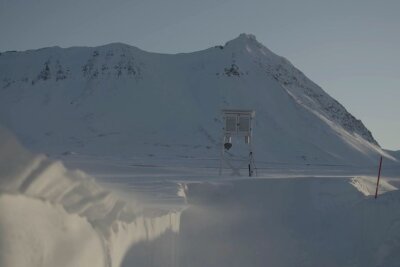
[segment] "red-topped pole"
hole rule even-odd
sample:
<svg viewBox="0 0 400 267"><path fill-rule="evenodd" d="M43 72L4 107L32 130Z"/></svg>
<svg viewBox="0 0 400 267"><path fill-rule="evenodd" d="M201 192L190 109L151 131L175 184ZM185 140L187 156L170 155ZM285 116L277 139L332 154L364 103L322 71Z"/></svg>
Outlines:
<svg viewBox="0 0 400 267"><path fill-rule="evenodd" d="M381 155L380 160L379 169L377 181L375 196L375 200L377 198L378 194L378 188L381 174L382 162L383 159Z"/></svg>

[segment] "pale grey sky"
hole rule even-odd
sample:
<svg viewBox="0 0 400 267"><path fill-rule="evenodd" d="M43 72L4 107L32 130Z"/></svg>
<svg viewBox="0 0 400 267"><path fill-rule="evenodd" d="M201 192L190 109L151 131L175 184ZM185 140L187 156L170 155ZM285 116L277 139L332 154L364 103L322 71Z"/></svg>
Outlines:
<svg viewBox="0 0 400 267"><path fill-rule="evenodd" d="M15 50L25 50L57 45L62 47L77 46L95 46L115 42L123 42L148 51L171 53L197 51L225 42L236 37L242 32L255 34L258 40L276 53L287 58L308 76L339 101L354 115L363 121L384 148L399 150L400 146L400 1L396 0L338 0L334 1L314 0L280 0L276 1L260 0L118 0L0 0L0 51Z"/></svg>

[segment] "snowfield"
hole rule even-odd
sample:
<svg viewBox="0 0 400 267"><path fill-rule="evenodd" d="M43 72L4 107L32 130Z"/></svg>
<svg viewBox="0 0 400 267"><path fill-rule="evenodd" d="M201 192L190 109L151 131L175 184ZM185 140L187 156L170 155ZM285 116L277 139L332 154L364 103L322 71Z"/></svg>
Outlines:
<svg viewBox="0 0 400 267"><path fill-rule="evenodd" d="M151 165L133 164L131 160L106 159L68 155L63 157L68 167L78 166L98 177L97 181L80 171L70 171L59 161L54 161L42 156L34 156L21 147L9 133L1 128L0 135L0 214L0 260L0 266L231 266L397 266L400 259L400 194L395 184L400 184L399 177L384 174L379 190L380 196L376 201L373 197L375 179L370 169L359 170L362 176L350 174L356 170L334 167L298 168L297 173L278 169L261 170L257 178L217 176L217 168L202 168L178 166L176 162L155 162ZM392 168L391 173L398 173L396 168Z"/></svg>
<svg viewBox="0 0 400 267"><path fill-rule="evenodd" d="M203 183L191 184L187 187L189 202L195 203L192 208L186 209L181 218L180 242L183 249L182 253L182 266L398 266L400 242L400 213L398 207L400 203L400 195L397 190L383 195L376 201L371 197L365 197L353 187L346 178L298 178L294 179L244 179L216 185Z"/></svg>

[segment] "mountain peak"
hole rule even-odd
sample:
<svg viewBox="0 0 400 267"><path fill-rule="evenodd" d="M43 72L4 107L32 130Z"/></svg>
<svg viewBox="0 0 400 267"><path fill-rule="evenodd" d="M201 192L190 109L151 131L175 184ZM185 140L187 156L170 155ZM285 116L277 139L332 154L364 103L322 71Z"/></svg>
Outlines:
<svg viewBox="0 0 400 267"><path fill-rule="evenodd" d="M265 56L273 57L277 56L265 46L257 40L256 36L252 34L242 33L239 36L227 42L226 41L225 47L230 48L237 51L246 51L250 53L253 53Z"/></svg>
<svg viewBox="0 0 400 267"><path fill-rule="evenodd" d="M252 40L257 41L256 36L253 34L241 33L237 38L237 39Z"/></svg>
<svg viewBox="0 0 400 267"><path fill-rule="evenodd" d="M255 35L251 34L243 33L242 32L239 36L227 42L226 45L237 44L241 45L252 44L256 43L260 45L260 44L257 40Z"/></svg>

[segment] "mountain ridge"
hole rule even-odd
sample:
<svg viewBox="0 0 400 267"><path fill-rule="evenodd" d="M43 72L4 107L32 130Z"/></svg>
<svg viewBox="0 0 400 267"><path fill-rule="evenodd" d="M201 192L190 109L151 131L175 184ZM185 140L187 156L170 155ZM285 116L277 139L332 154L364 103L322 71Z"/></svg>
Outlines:
<svg viewBox="0 0 400 267"><path fill-rule="evenodd" d="M256 40L254 35L243 34L221 46L217 46L191 53L169 54L162 54L147 52L133 46L117 43L96 47L48 48L40 50L13 53L0 55L1 84L3 99L8 99L4 104L12 109L10 98L17 102L32 94L39 98L42 105L47 106L62 89L69 105L77 109L91 101L95 112L85 112L87 117L94 116L98 120L98 109L106 109L105 95L120 94L131 97L134 103L138 97L151 103L151 99L158 99L158 107L171 108L161 101L165 97L171 102L177 102L179 98L188 103L176 103L184 110L197 113L192 115L198 118L197 130L191 128L191 132L207 129L209 124L198 114L207 112L206 102L210 101L214 113L209 118L215 121L213 126L207 130L206 139L211 136L215 143L209 143L205 146L215 146L218 142L216 126L221 121L215 112L225 107L250 108L261 104L257 96L265 94L279 95L283 102L291 101L317 116L332 128L338 127L335 131L340 135L350 134L358 146L362 140L356 141L358 135L369 144L360 144L373 153L384 153L368 129L339 103L308 78L286 59L275 54ZM16 119L12 119L8 111L0 109L0 117L8 127ZM185 122L191 124L190 120L175 110L170 114L179 117ZM103 103L97 107L90 96L104 94L96 100ZM150 133L157 130L144 121L140 121ZM37 88L42 92L37 95L26 88ZM288 99L276 90L281 90L293 100ZM126 112L130 112L129 103L124 103ZM141 103L135 103L143 110L148 109ZM127 92L128 88L135 88L137 93ZM168 118L159 121L163 125ZM282 112L280 107L273 108ZM210 86L214 89L202 89ZM169 99L175 95L178 99ZM51 91L50 87L59 89ZM341 132L342 127L347 133ZM198 91L204 91L204 96ZM154 118L155 114L149 117Z"/></svg>

